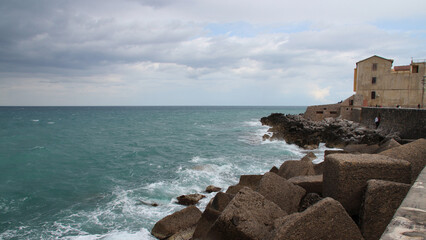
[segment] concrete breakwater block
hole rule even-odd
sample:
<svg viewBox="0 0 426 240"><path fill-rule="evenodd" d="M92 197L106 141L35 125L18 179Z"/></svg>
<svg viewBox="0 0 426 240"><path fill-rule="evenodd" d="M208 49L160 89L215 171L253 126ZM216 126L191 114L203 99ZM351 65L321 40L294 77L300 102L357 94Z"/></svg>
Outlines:
<svg viewBox="0 0 426 240"><path fill-rule="evenodd" d="M273 229L274 220L287 215L287 213L274 203L268 200L260 194L247 187L243 187L229 203L218 218L204 239L214 240L223 239L265 239L265 236L268 236Z"/></svg>
<svg viewBox="0 0 426 240"><path fill-rule="evenodd" d="M231 186L227 189L226 193L233 194L235 194L239 192L243 187L248 187L254 190L256 190L257 187L259 182L263 176L264 175L241 175L240 178L239 182L237 185Z"/></svg>
<svg viewBox="0 0 426 240"><path fill-rule="evenodd" d="M314 167L312 162L308 161L292 160L288 160L283 163L280 167L278 173L278 175L284 178L289 179L293 177L298 176L315 175L315 172Z"/></svg>
<svg viewBox="0 0 426 240"><path fill-rule="evenodd" d="M301 200L306 192L302 187L295 185L291 183L287 180L281 177L274 173L269 172L265 173L258 186L257 191L261 194L267 199L273 202L279 206L283 210L288 213L297 212Z"/></svg>
<svg viewBox="0 0 426 240"><path fill-rule="evenodd" d="M392 219L393 216L407 194L410 188L409 184L398 183L394 182L379 180L368 180L364 200L360 214L360 227L362 234L366 240L374 240L379 239Z"/></svg>
<svg viewBox="0 0 426 240"><path fill-rule="evenodd" d="M318 240L340 240L352 240L363 239L363 238L357 226L339 202L331 198L325 198L304 211L300 213L296 213L280 218L275 221L275 233L271 239L276 240L280 240L284 239L289 240L299 240L303 239Z"/></svg>
<svg viewBox="0 0 426 240"><path fill-rule="evenodd" d="M378 154L388 156L393 158L402 159L410 162L412 170L411 180L412 184L417 178L420 173L426 165L426 139L418 139L416 141L396 147L389 149Z"/></svg>
<svg viewBox="0 0 426 240"><path fill-rule="evenodd" d="M403 160L390 158L386 156L374 154L333 154L327 156L325 159L323 179L323 196L333 198L341 203L350 215L358 215L364 191L367 185L367 181L371 179L376 179L385 180L403 183L411 183L411 167L409 162Z"/></svg>
<svg viewBox="0 0 426 240"><path fill-rule="evenodd" d="M216 195L207 206L200 219L197 225L193 235L193 239L195 240L199 239L203 239L205 235L206 235L222 212L233 198L235 196L230 194L220 192L216 194Z"/></svg>
<svg viewBox="0 0 426 240"><path fill-rule="evenodd" d="M183 209L179 211L167 216L156 223L150 233L159 239L164 239L169 237L183 230L193 227L198 222L201 217L201 211L197 207L193 206L188 207Z"/></svg>
<svg viewBox="0 0 426 240"><path fill-rule="evenodd" d="M320 195L322 195L322 193L323 175L312 175L308 176L299 176L291 178L288 181L305 189L307 193L317 193Z"/></svg>

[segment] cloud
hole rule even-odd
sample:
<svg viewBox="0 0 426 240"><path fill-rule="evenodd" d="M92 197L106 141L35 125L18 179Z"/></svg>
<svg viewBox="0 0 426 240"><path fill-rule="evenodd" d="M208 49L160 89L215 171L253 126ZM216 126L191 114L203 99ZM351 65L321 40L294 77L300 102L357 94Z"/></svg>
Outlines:
<svg viewBox="0 0 426 240"><path fill-rule="evenodd" d="M355 62L375 54L394 59L395 63L408 64L410 57L423 58L426 54L425 40L426 34L422 28L414 27L405 30L406 25L388 25L398 20L410 24L426 20L421 11L424 1L412 0L402 6L396 1L369 2L370 9L361 8L368 2L350 6L340 1L307 2L302 9L300 5L289 1L195 1L139 0L117 1L48 1L26 2L5 0L0 3L0 105L47 105L55 103L69 105L200 105L305 105L328 101L337 101L352 95L352 81Z"/></svg>

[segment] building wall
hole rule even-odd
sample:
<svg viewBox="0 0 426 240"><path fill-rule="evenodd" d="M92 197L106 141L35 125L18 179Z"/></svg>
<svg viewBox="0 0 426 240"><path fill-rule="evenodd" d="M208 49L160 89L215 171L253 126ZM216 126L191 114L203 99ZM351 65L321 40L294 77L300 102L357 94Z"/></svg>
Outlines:
<svg viewBox="0 0 426 240"><path fill-rule="evenodd" d="M392 60L382 58L380 57L374 56L357 63L354 76L354 85L357 94L363 97L362 106L372 106L395 107L399 105L403 107L415 107L419 104L425 108L426 102L423 96L424 92L422 80L425 73L425 62L417 63L411 63L409 71L394 71L392 68ZM413 66L418 66L418 73L413 72ZM375 99L371 98L373 90L375 93ZM373 64L377 64L377 68L373 70ZM371 82L375 76L375 83Z"/></svg>
<svg viewBox="0 0 426 240"><path fill-rule="evenodd" d="M361 111L360 118L360 122L365 125L371 128L375 128L374 120L376 116L380 115L381 121L378 129L383 129L394 132L399 132L401 137L401 138L410 139L426 138L426 109L406 108L383 108L367 107L363 107Z"/></svg>
<svg viewBox="0 0 426 240"><path fill-rule="evenodd" d="M328 117L338 117L340 114L340 104L329 104L327 105L322 105L308 106L304 114L304 118L313 121L320 121Z"/></svg>

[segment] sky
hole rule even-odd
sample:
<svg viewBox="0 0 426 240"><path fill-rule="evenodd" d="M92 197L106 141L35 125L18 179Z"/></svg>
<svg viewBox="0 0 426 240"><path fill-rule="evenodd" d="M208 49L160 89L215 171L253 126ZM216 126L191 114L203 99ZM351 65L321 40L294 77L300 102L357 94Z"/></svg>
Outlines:
<svg viewBox="0 0 426 240"><path fill-rule="evenodd" d="M289 1L284 0L136 0L0 0L0 106L92 106L231 105L252 105L295 106L334 103L353 95L353 72L357 62L373 55L377 55L394 60L394 65L408 65L412 59L426 59L426 0L360 0L356 1L322 0Z"/></svg>

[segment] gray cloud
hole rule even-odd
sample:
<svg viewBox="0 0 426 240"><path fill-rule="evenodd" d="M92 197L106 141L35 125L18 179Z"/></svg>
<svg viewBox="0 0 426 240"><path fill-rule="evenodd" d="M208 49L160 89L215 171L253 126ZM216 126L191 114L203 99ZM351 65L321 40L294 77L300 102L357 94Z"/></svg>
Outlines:
<svg viewBox="0 0 426 240"><path fill-rule="evenodd" d="M426 57L424 30L387 30L373 24L376 19L407 18L406 10L392 16L399 9L394 2L387 2L387 11L377 8L376 14L361 22L359 14L364 10L353 5L350 10L339 2L336 7L345 14L329 10L333 1L322 2L317 9L309 8L302 10L295 4L288 2L281 3L228 1L163 1L141 0L117 1L44 1L1 1L0 9L0 105L48 104L48 100L61 99L61 104L73 105L155 104L216 104L297 105L340 100L351 94L352 78L355 62L375 54L407 63L411 57ZM419 11L407 5L407 9L417 20ZM225 27L216 32L208 27L213 22L216 28ZM242 25L246 27L243 32L235 29ZM229 25L227 21L244 22ZM417 4L426 5L422 2L411 1ZM250 25L255 30L252 34Z"/></svg>

